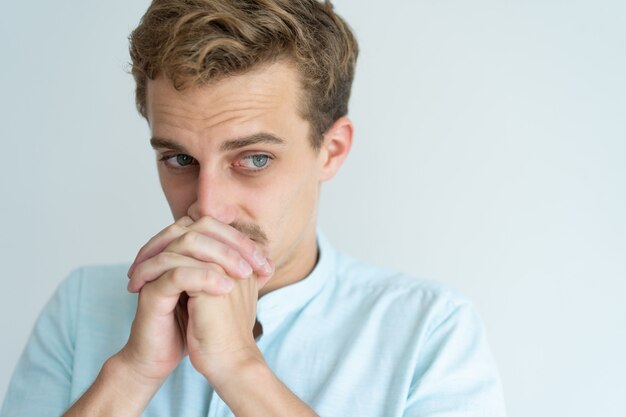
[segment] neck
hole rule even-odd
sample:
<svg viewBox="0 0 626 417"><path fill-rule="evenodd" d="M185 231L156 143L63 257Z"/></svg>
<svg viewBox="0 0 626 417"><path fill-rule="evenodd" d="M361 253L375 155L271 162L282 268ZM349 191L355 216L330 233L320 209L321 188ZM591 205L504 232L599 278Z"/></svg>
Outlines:
<svg viewBox="0 0 626 417"><path fill-rule="evenodd" d="M284 261L276 265L276 270L273 277L269 281L259 292L259 298L268 293L300 281L305 278L312 272L316 265L318 260L319 252L317 244L315 229L310 234L302 240L286 258Z"/></svg>

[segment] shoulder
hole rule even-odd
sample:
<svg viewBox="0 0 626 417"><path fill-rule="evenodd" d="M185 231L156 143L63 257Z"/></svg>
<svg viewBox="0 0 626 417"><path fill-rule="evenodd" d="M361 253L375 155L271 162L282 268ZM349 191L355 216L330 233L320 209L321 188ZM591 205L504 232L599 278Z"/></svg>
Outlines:
<svg viewBox="0 0 626 417"><path fill-rule="evenodd" d="M330 293L331 305L341 304L342 311L350 311L354 322L365 320L368 326L380 328L398 343L423 343L437 339L441 335L452 332L463 334L463 338L470 340L483 337L485 331L483 322L475 306L459 291L443 283L413 276L369 263L336 252L334 281Z"/></svg>
<svg viewBox="0 0 626 417"><path fill-rule="evenodd" d="M119 263L115 264L107 264L85 265L78 267L71 272L65 281L65 283L76 285L86 282L97 285L109 285L114 282L126 277L126 274L129 267L129 263Z"/></svg>
<svg viewBox="0 0 626 417"><path fill-rule="evenodd" d="M57 290L61 295L72 295L76 297L94 296L107 297L126 293L125 288L127 281L126 271L128 270L128 264L122 263L117 264L99 265L89 265L81 266L71 271L67 277L62 281Z"/></svg>
<svg viewBox="0 0 626 417"><path fill-rule="evenodd" d="M127 279L126 273L129 267L128 263L120 263L116 264L84 265L73 270L61 285L61 287L68 286L66 287L97 288L107 290L112 287L114 288L124 284Z"/></svg>
<svg viewBox="0 0 626 417"><path fill-rule="evenodd" d="M118 296L125 293L126 275L127 264L113 264L111 265L89 265L79 267L71 271L62 282L58 286L52 298L48 304L53 303L63 305L77 305L80 301L86 297L91 297L97 299L106 299L112 296Z"/></svg>
<svg viewBox="0 0 626 417"><path fill-rule="evenodd" d="M471 304L468 299L455 289L436 281L413 276L351 257L337 252L335 258L336 286L344 291L355 294L359 294L365 298L380 302L384 300L398 308L417 309L436 309L442 312L454 310L463 307L471 308Z"/></svg>
<svg viewBox="0 0 626 417"><path fill-rule="evenodd" d="M73 270L58 288L55 297L62 303L70 306L79 316L87 312L92 312L97 314L112 311L125 314L129 312L133 312L136 305L136 297L126 291L127 279L126 273L129 265L125 263L98 265L88 265L79 267Z"/></svg>

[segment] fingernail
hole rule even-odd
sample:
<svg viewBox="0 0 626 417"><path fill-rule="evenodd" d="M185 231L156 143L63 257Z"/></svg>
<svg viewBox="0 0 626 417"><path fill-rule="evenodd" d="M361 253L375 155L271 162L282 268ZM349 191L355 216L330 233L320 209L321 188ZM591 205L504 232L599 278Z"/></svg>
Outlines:
<svg viewBox="0 0 626 417"><path fill-rule="evenodd" d="M260 267L266 265L267 262L266 259L260 251L256 251L253 253L253 257L256 264Z"/></svg>
<svg viewBox="0 0 626 417"><path fill-rule="evenodd" d="M266 261L265 266L263 268L265 273L270 274L273 272L273 268L272 267L268 261Z"/></svg>
<svg viewBox="0 0 626 417"><path fill-rule="evenodd" d="M248 277L252 274L253 270L249 264L245 261L244 260L240 260L240 270L244 277Z"/></svg>
<svg viewBox="0 0 626 417"><path fill-rule="evenodd" d="M221 285L223 290L227 291L225 292L230 292L233 288L234 285L232 281L228 278L224 277L222 280Z"/></svg>

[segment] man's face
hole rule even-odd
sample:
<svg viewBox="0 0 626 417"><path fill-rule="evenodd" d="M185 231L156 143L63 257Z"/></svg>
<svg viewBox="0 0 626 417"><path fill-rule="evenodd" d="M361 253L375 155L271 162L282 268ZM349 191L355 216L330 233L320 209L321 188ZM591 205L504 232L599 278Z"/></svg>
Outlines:
<svg viewBox="0 0 626 417"><path fill-rule="evenodd" d="M276 277L298 271L302 262L310 261L315 255L315 237L317 206L321 181L330 177L327 152L313 150L309 142L310 124L298 114L301 92L296 71L284 63L278 63L246 74L228 78L213 85L177 91L168 79L161 77L147 83L147 115L152 135L152 143L157 153L160 182L174 217L178 219L187 215L196 220L203 216L211 216L233 225L263 245L276 265Z"/></svg>

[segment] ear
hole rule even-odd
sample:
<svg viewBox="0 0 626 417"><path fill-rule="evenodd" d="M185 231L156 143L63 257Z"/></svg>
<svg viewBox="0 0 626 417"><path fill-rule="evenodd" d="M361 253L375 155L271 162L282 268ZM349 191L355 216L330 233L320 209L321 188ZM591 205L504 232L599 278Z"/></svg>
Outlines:
<svg viewBox="0 0 626 417"><path fill-rule="evenodd" d="M331 179L336 174L348 155L352 145L354 129L353 125L350 119L346 117L341 117L334 122L332 126L328 129L324 135L324 139L320 149L321 163L322 163L320 180L325 181Z"/></svg>

